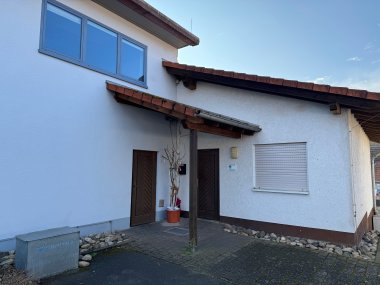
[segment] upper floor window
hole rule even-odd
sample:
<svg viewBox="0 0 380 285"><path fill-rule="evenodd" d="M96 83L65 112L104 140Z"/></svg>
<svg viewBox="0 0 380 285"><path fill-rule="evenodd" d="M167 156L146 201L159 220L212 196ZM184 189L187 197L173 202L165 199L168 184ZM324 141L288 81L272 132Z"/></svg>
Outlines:
<svg viewBox="0 0 380 285"><path fill-rule="evenodd" d="M40 52L44 53L120 79L128 81L141 86L146 87L146 46L139 43L63 5L53 0L44 0L43 15Z"/></svg>

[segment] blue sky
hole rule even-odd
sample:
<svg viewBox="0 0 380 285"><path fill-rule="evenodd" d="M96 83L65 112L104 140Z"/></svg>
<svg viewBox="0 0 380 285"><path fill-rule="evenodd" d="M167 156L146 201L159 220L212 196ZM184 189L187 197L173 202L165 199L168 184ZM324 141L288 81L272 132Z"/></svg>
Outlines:
<svg viewBox="0 0 380 285"><path fill-rule="evenodd" d="M179 50L179 62L183 63L261 75L305 81L312 81L317 83L344 86L380 92L380 0L320 0L316 1L306 0L204 0L181 1L167 0L146 0L152 5L200 38L200 45L196 47L187 47Z"/></svg>

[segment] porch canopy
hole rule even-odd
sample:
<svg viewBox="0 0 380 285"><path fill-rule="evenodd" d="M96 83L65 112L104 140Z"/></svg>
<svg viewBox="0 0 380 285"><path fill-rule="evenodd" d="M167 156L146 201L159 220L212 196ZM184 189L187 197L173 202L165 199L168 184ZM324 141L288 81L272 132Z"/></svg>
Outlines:
<svg viewBox="0 0 380 285"><path fill-rule="evenodd" d="M201 132L238 139L242 137L242 135L252 136L255 132L261 131L261 128L257 125L219 114L184 104L171 100L156 96L107 81L107 89L116 93L114 97L117 102L131 105L158 112L164 114L164 115L181 121L184 128Z"/></svg>
<svg viewBox="0 0 380 285"><path fill-rule="evenodd" d="M190 130L190 149L189 193L189 242L194 252L197 242L197 216L198 208L197 204L198 198L198 172L197 168L198 164L197 158L198 148L198 140L197 135L198 131L215 135L238 139L244 135L251 136L255 133L261 131L261 128L257 125L219 114L177 102L136 90L107 81L107 89L114 92L114 97L117 102L122 103L158 112L168 117L174 118L182 123L183 127Z"/></svg>

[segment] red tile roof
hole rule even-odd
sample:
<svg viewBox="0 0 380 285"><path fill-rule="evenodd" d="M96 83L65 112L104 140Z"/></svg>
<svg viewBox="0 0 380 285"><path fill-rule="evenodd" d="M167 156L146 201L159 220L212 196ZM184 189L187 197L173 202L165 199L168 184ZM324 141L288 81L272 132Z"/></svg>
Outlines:
<svg viewBox="0 0 380 285"><path fill-rule="evenodd" d="M163 61L163 65L167 70L171 74L180 80L189 80L200 81L253 91L257 91L268 94L293 98L321 103L328 104L333 104L337 103L344 107L349 108L365 131L371 141L380 142L380 93L334 86L289 80L248 74L182 64L167 61Z"/></svg>
<svg viewBox="0 0 380 285"><path fill-rule="evenodd" d="M264 83L272 85L289 87L306 90L328 93L336 95L340 95L353 97L364 98L364 99L380 101L380 92L372 92L364 90L351 89L344 87L339 87L327 85L320 84L316 84L311 82L302 82L294 80L288 80L280 78L273 78L271 77L254 75L229 71L213 69L212 68L200 67L189 65L166 61L163 61L163 66L167 68L172 68L180 70L189 71L205 74L218 76L226 78L230 78L239 79L252 82Z"/></svg>

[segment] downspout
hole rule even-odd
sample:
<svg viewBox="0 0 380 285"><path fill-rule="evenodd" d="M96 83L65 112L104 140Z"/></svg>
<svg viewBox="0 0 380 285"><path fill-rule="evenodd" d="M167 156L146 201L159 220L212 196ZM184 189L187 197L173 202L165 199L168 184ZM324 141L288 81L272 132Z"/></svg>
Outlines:
<svg viewBox="0 0 380 285"><path fill-rule="evenodd" d="M354 165L352 155L353 154L352 147L352 132L353 131L349 130L349 135L350 153L350 163L351 189L352 198L353 206L354 227L354 228L356 232L357 227L357 223L356 218L357 214L356 207L356 200L354 178Z"/></svg>
<svg viewBox="0 0 380 285"><path fill-rule="evenodd" d="M354 164L352 154L353 154L352 145L352 129L354 128L351 128L351 110L349 110L348 115L349 138L349 148L350 166L351 190L353 207L354 227L354 231L356 232L357 226L356 215L357 217L356 204L356 198L354 184Z"/></svg>

